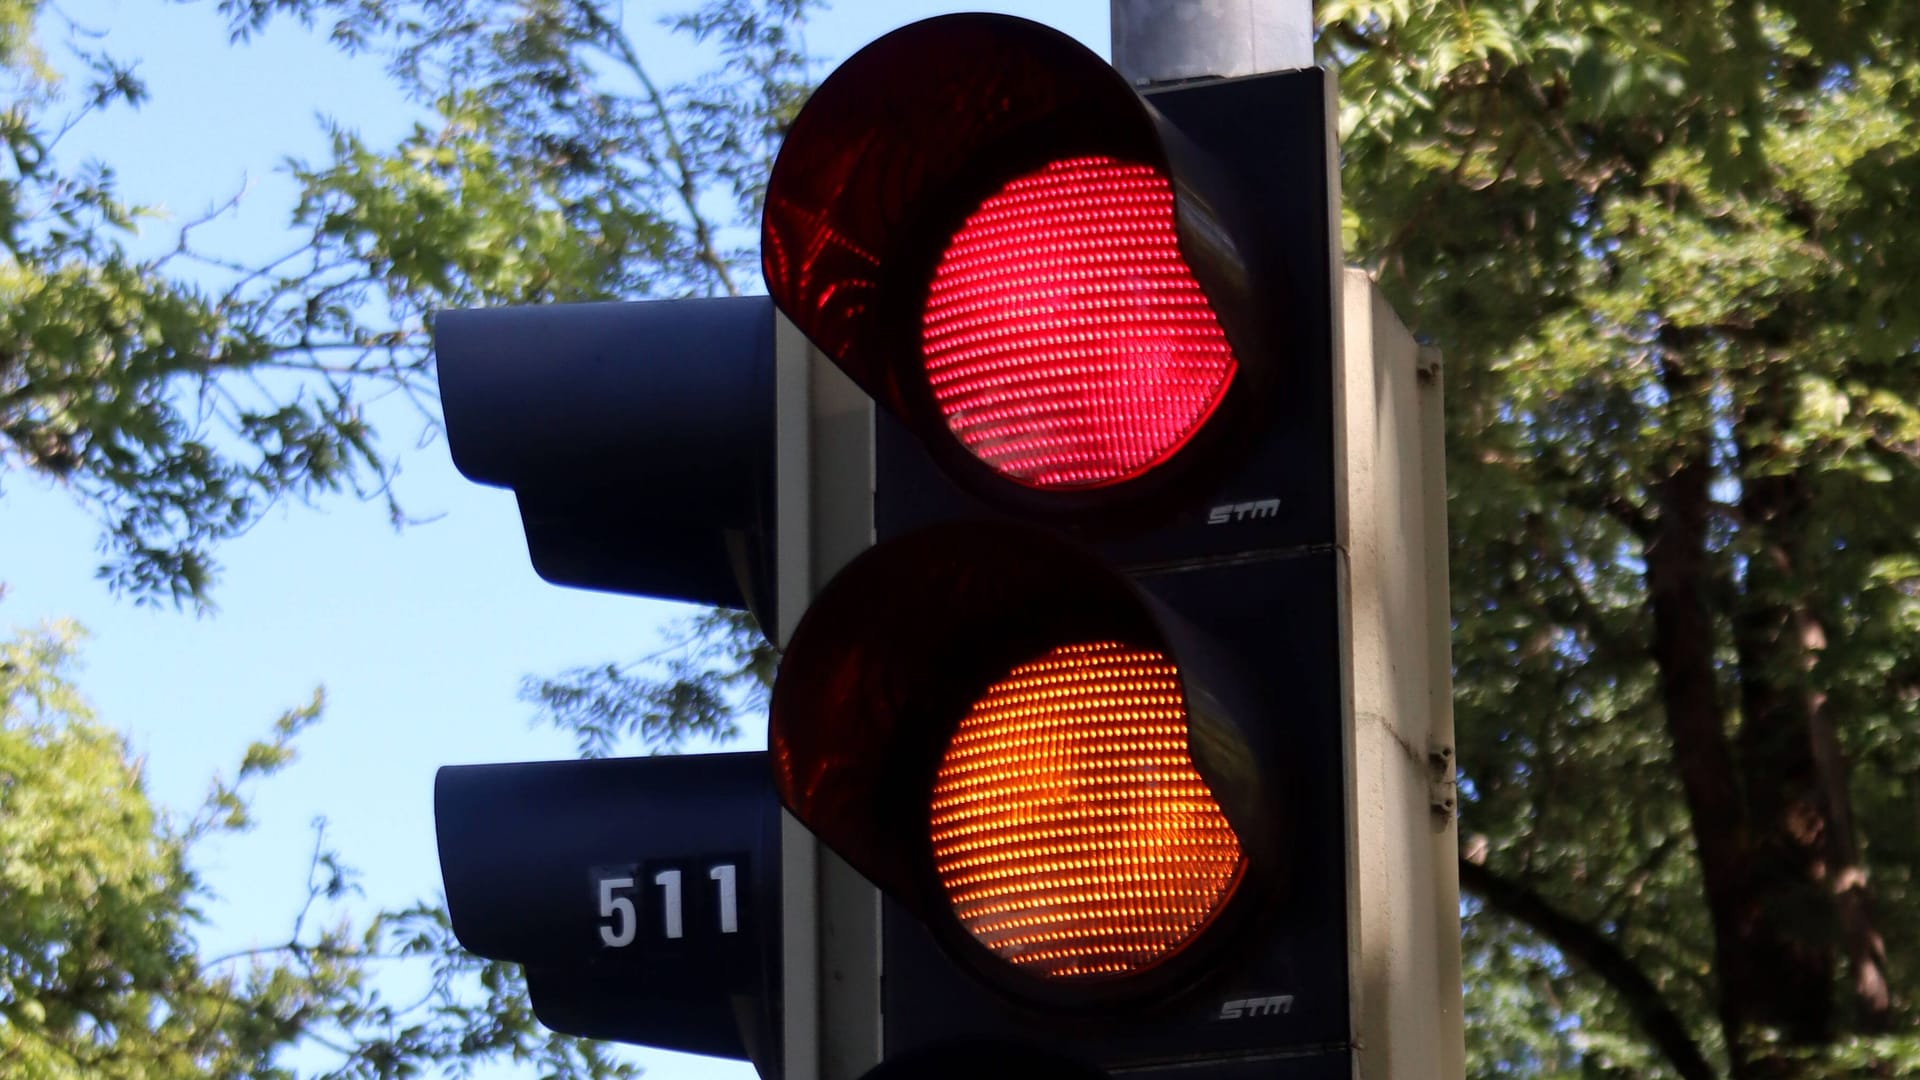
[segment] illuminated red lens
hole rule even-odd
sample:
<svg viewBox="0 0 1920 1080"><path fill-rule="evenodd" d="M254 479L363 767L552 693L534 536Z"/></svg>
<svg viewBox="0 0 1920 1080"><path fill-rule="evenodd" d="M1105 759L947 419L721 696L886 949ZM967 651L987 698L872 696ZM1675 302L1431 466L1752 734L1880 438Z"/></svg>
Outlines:
<svg viewBox="0 0 1920 1080"><path fill-rule="evenodd" d="M1207 298L1177 248L1171 186L1155 168L1101 157L1061 160L1012 181L984 202L954 235L935 272L923 323L923 351L932 393L953 433L974 454L1008 478L1039 488L1091 487L1137 477L1164 461L1191 437L1219 403L1234 373L1236 361Z"/></svg>

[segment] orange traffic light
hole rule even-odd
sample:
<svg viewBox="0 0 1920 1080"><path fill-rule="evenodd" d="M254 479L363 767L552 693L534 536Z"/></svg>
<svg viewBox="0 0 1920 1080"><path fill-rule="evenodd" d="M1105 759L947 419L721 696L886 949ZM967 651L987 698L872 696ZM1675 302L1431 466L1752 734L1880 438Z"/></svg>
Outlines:
<svg viewBox="0 0 1920 1080"><path fill-rule="evenodd" d="M938 766L931 791L930 837L935 868L956 917L993 954L1027 972L1055 980L1126 975L1151 967L1189 942L1227 901L1244 865L1239 840L1187 751L1187 719L1177 670L1164 654L1115 642L1089 642L1057 647L990 685L960 721Z"/></svg>
<svg viewBox="0 0 1920 1080"><path fill-rule="evenodd" d="M889 34L840 66L796 117L768 183L761 252L770 296L796 328L873 402L872 545L821 588L789 638L772 695L768 740L780 799L801 824L884 893L884 1039L890 1055L984 1034L1042 1040L1102 1069L1294 1046L1337 1074L1348 1027L1341 665L1333 460L1333 230L1326 78L1314 70L1211 83L1143 97L1100 59L1054 30L1001 15L933 18ZM1220 1001L1287 1000L1255 1025L1223 1026Z"/></svg>

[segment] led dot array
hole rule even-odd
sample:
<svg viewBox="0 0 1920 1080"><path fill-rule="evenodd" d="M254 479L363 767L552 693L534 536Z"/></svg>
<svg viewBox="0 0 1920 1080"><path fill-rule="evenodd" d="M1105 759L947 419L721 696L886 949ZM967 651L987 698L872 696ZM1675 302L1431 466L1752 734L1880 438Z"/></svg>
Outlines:
<svg viewBox="0 0 1920 1080"><path fill-rule="evenodd" d="M1203 927L1231 890L1242 857L1238 840L1188 754L1184 705L1177 670L1163 654L1111 642L1066 645L1015 669L991 687L962 720L939 765L931 800L930 833L936 871L959 921L990 951L1025 970L1050 979L1115 975L1143 970L1176 951Z"/></svg>
<svg viewBox="0 0 1920 1080"><path fill-rule="evenodd" d="M923 322L923 352L932 393L953 433L970 451L1004 475L1035 488L1093 487L1141 475L1171 455L1198 429L1223 396L1237 364L1215 314L1177 247L1171 186L1156 169L1099 156L1061 160L1012 181L984 202L954 235L936 269Z"/></svg>

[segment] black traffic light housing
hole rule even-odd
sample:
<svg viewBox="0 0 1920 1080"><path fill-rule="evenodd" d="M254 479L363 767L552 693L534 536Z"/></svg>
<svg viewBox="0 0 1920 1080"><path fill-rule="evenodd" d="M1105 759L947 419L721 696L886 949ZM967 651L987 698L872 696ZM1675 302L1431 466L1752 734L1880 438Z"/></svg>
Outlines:
<svg viewBox="0 0 1920 1080"><path fill-rule="evenodd" d="M523 964L536 1019L557 1032L755 1061L765 1076L777 1075L780 950L779 824L764 752L445 767L434 783L436 832L449 916L461 946L483 957Z"/></svg>
<svg viewBox="0 0 1920 1080"><path fill-rule="evenodd" d="M885 893L883 1034L888 1057L988 1032L1105 1068L1192 1067L1223 1078L1256 1057L1282 1062L1260 1076L1344 1076L1349 1060L1344 713L1334 460L1337 246L1328 78L1317 70L1211 82L1139 95L1100 59L1053 30L1006 16L928 19L879 40L835 71L796 120L770 183L762 254L770 291L783 313L877 402L873 548L821 592L794 634L776 686L769 738L786 807ZM928 815L947 747L986 686L1057 643L1088 638L1122 640L1170 657L1179 672L1188 756L1233 827L1244 854L1243 874L1198 930L1158 961L1109 977L1046 981L974 939L931 869ZM930 305L946 240L1048 160L1091 154L1147 166L1165 178L1178 250L1238 361L1222 396L1191 433L1143 470L1090 484L1038 485L978 455L935 403ZM1054 295L1030 282L1052 264L1011 280L996 319L1055 318ZM1016 347L996 324L979 331L985 350Z"/></svg>
<svg viewBox="0 0 1920 1080"><path fill-rule="evenodd" d="M441 312L433 323L447 439L456 465L471 481L513 489L517 497L533 566L544 579L558 584L752 610L770 625L774 556L774 353L772 313L766 296L648 303L591 303Z"/></svg>
<svg viewBox="0 0 1920 1080"><path fill-rule="evenodd" d="M778 812L764 752L446 767L435 780L435 818L448 908L457 940L476 955L523 965L534 1016L557 1032L754 1061L764 1077L780 1076L780 859ZM455 463L468 478L515 491L534 569L554 583L752 610L764 621L774 618L774 320L767 297L629 304L605 303L443 312L435 319L436 351L447 433Z"/></svg>
<svg viewBox="0 0 1920 1080"><path fill-rule="evenodd" d="M1406 732L1444 739L1444 649L1421 651L1446 605L1431 573L1443 504L1410 513L1416 475L1439 478L1374 421L1410 403L1436 433L1435 395L1408 394L1410 374L1343 351L1338 220L1330 79L1315 69L1136 92L1097 57L1045 26L972 14L915 23L865 48L824 83L796 120L769 184L762 241L767 298L447 314L437 326L450 444L469 477L516 490L536 568L556 582L751 609L771 630L778 574L790 599L873 534L792 631L773 697L767 763L595 762L595 776L545 764L444 772L437 812L455 932L473 950L525 964L538 1016L561 1031L752 1058L767 1077L781 1071L771 845L774 796L882 892L879 1080L968 1075L1334 1080L1424 1041L1392 1033L1426 1004L1390 976L1448 970L1447 955L1378 961L1381 884L1427 873L1450 919L1451 817L1416 836L1427 780L1405 768ZM637 966L624 929L647 887L706 882L738 884L743 936ZM876 404L871 423L814 360L776 351L774 307ZM855 911L792 908L784 923L869 947ZM857 965L810 970L800 947L788 994L859 976ZM1378 441L1361 453L1400 472L1383 482L1353 475L1352 427ZM857 426L872 472L829 476ZM787 903L848 895L822 878L790 884ZM1379 552L1384 523L1409 524L1405 563ZM1395 614L1423 624L1382 647L1380 629ZM781 853L797 877L816 874L810 849ZM1352 715L1362 697L1384 712L1364 735ZM1348 566L1376 575L1363 607Z"/></svg>
<svg viewBox="0 0 1920 1080"><path fill-rule="evenodd" d="M1105 62L1057 30L1010 16L960 14L911 24L867 46L828 77L794 123L770 179L761 250L770 294L796 326L920 441L950 481L1002 510L1071 527L1141 524L1189 502L1192 488L1247 458L1249 437L1267 429L1272 409L1317 394L1287 357L1323 354L1333 259L1326 244L1325 128L1317 123L1328 103L1322 73L1302 72L1255 80L1260 88L1180 90L1143 99ZM941 249L980 202L1010 180L1050 161L1090 154L1148 166L1171 182L1172 220L1179 249L1240 362L1213 414L1178 452L1142 475L1085 488L1037 492L998 475L958 442L938 412L920 366L920 321ZM1207 101L1169 107L1182 93L1200 93ZM1273 116L1273 127L1252 132L1249 117ZM1312 188L1321 194L1311 205L1296 196ZM1330 525L1331 498L1320 495ZM1312 109L1311 131L1299 122Z"/></svg>

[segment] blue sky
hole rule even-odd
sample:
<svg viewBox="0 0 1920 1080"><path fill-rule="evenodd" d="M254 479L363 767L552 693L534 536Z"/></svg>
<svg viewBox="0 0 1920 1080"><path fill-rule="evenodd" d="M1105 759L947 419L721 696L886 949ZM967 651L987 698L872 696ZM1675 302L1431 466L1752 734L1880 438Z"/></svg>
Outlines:
<svg viewBox="0 0 1920 1080"><path fill-rule="evenodd" d="M314 819L328 819L328 839L360 873L369 906L397 906L439 890L431 811L432 772L441 764L570 757L564 734L532 729L515 689L523 675L649 652L664 621L692 611L672 604L553 588L532 574L511 494L468 484L454 472L442 441L415 446L419 426L403 407L388 405L387 447L403 467L397 492L419 524L395 532L382 505L343 498L279 509L219 552L224 567L213 616L134 607L96 582L98 525L61 492L31 477L0 472L0 627L73 617L90 631L80 683L102 720L128 733L156 801L184 815L200 803L215 772L231 774L242 750L284 710L326 687L327 719L300 740L300 762L256 791L254 831L203 849L199 868L219 897L202 938L208 955L284 939L302 897ZM210 3L182 5L122 0L78 0L54 13L100 33L114 56L138 60L153 100L138 112L121 108L85 120L59 148L64 161L96 156L116 166L126 196L170 210L151 241L169 243L173 227L244 190L239 208L198 233L209 249L274 254L282 244L292 189L281 167L287 157L323 157L322 115L334 117L379 146L400 135L412 118L372 62L349 60L291 23L231 49ZM963 7L906 0L843 3L816 15L807 37L811 51L833 62L894 26L948 10L1000 10L1048 22L1107 53L1107 4L1101 0L1065 0ZM751 1068L675 1055L641 1054L655 1077L751 1078ZM631 4L628 18L652 23L654 14L693 3ZM762 725L747 723L742 750L762 744ZM650 58L671 79L673 49Z"/></svg>

